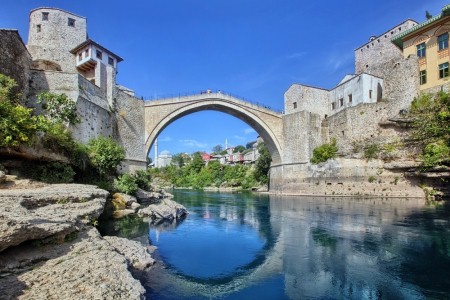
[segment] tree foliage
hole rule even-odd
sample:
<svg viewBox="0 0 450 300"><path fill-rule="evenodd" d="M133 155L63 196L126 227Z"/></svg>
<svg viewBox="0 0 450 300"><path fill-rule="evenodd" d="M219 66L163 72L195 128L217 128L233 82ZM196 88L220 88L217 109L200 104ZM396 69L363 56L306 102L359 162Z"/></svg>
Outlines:
<svg viewBox="0 0 450 300"><path fill-rule="evenodd" d="M90 160L94 167L96 167L100 174L105 175L116 173L115 172L116 167L124 160L125 156L125 152L123 148L114 140L112 138L99 136L97 139L91 139L88 143L88 151Z"/></svg>
<svg viewBox="0 0 450 300"><path fill-rule="evenodd" d="M223 151L223 149L222 145L219 144L217 145L212 148L212 152L217 154Z"/></svg>
<svg viewBox="0 0 450 300"><path fill-rule="evenodd" d="M413 121L412 135L413 139L423 147L423 163L425 167L431 167L443 164L449 165L450 161L450 94L442 92L434 95L430 94L425 94L415 99L412 103L409 115Z"/></svg>
<svg viewBox="0 0 450 300"><path fill-rule="evenodd" d="M269 172L272 159L269 151L265 143L259 143L258 148L259 156L256 162L255 176L256 180L262 183L263 184L267 184L269 181Z"/></svg>
<svg viewBox="0 0 450 300"><path fill-rule="evenodd" d="M54 123L65 123L73 125L79 123L80 119L77 113L76 103L70 99L64 94L57 94L49 92L43 92L38 95L38 103L40 103L50 121Z"/></svg>
<svg viewBox="0 0 450 300"><path fill-rule="evenodd" d="M33 116L32 109L27 108L19 104L18 96L15 94L13 90L17 85L14 80L4 75L0 74L0 147L16 147L25 144L31 144L36 136L37 132L43 130L45 119L39 116Z"/></svg>
<svg viewBox="0 0 450 300"><path fill-rule="evenodd" d="M311 159L311 163L316 164L327 161L328 160L336 157L338 149L336 142L336 139L333 138L330 143L326 143L320 146L315 148L313 151L313 155Z"/></svg>
<svg viewBox="0 0 450 300"><path fill-rule="evenodd" d="M247 149L244 147L245 146L239 145L235 147L233 151L233 153L241 153Z"/></svg>

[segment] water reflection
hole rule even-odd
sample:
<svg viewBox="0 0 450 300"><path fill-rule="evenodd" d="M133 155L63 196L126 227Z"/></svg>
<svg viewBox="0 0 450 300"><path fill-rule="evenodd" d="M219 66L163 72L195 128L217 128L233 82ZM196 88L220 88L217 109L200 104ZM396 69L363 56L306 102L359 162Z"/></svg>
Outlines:
<svg viewBox="0 0 450 300"><path fill-rule="evenodd" d="M286 197L245 194L224 194L189 191L175 191L176 200L188 207L190 214L184 222L168 228L158 226L150 228L150 240L159 247L156 254L162 261L142 279L147 289L147 297L154 299L204 299L211 298L234 299L441 299L450 297L450 209L448 205L436 208L426 206L421 199L373 199Z"/></svg>

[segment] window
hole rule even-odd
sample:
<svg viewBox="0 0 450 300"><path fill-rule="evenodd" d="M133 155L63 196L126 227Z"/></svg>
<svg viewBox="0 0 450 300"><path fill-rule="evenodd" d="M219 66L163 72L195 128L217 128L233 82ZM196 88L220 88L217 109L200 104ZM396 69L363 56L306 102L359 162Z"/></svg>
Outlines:
<svg viewBox="0 0 450 300"><path fill-rule="evenodd" d="M89 49L85 49L85 57L89 57Z"/></svg>
<svg viewBox="0 0 450 300"><path fill-rule="evenodd" d="M373 98L372 97L372 90L369 90L369 99Z"/></svg>
<svg viewBox="0 0 450 300"><path fill-rule="evenodd" d="M419 72L420 84L421 85L426 84L426 70L423 70Z"/></svg>
<svg viewBox="0 0 450 300"><path fill-rule="evenodd" d="M75 27L75 19L69 18L68 19L68 26L73 27Z"/></svg>
<svg viewBox="0 0 450 300"><path fill-rule="evenodd" d="M332 110L335 110L336 108L336 103L332 103Z"/></svg>
<svg viewBox="0 0 450 300"><path fill-rule="evenodd" d="M417 56L420 58L425 57L426 53L426 48L425 43L422 43L416 46L417 50Z"/></svg>
<svg viewBox="0 0 450 300"><path fill-rule="evenodd" d="M48 21L48 19L49 13L47 12L42 12L42 21Z"/></svg>
<svg viewBox="0 0 450 300"><path fill-rule="evenodd" d="M41 32L41 26L39 23L36 28L38 33Z"/></svg>
<svg viewBox="0 0 450 300"><path fill-rule="evenodd" d="M82 59L82 53L81 51L78 55L78 60L81 61Z"/></svg>
<svg viewBox="0 0 450 300"><path fill-rule="evenodd" d="M102 59L102 52L98 50L96 50L96 56L98 59Z"/></svg>
<svg viewBox="0 0 450 300"><path fill-rule="evenodd" d="M446 63L440 64L439 67L439 78L444 78L449 76L449 64L447 61Z"/></svg>
<svg viewBox="0 0 450 300"><path fill-rule="evenodd" d="M344 103L343 98L341 98L340 97L339 102L340 107L342 107Z"/></svg>
<svg viewBox="0 0 450 300"><path fill-rule="evenodd" d="M348 101L351 105L352 101L352 94L349 94L348 97Z"/></svg>
<svg viewBox="0 0 450 300"><path fill-rule="evenodd" d="M448 41L449 37L448 33L444 33L444 34L438 36L438 40L439 50L447 49L448 47Z"/></svg>
<svg viewBox="0 0 450 300"><path fill-rule="evenodd" d="M114 59L112 57L108 57L108 64L112 66L114 66Z"/></svg>
<svg viewBox="0 0 450 300"><path fill-rule="evenodd" d="M297 107L297 102L294 102L293 105L294 109L298 108Z"/></svg>

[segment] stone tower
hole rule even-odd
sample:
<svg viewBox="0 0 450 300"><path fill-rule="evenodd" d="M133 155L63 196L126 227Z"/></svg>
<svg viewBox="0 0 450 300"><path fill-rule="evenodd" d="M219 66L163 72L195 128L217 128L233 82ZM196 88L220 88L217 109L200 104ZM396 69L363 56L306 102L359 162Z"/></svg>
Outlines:
<svg viewBox="0 0 450 300"><path fill-rule="evenodd" d="M77 73L74 56L70 51L82 43L87 40L87 22L86 18L74 14L57 8L48 8L44 7L35 9L30 12L30 21L28 42L27 47L34 61L40 60L57 64L63 72Z"/></svg>

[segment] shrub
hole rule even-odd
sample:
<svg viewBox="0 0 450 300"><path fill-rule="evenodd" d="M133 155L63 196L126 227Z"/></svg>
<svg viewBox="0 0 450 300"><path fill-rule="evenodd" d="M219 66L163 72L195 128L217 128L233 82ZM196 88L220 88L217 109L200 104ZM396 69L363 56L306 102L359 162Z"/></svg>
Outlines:
<svg viewBox="0 0 450 300"><path fill-rule="evenodd" d="M114 181L115 186L118 191L126 194L131 195L135 194L138 188L135 177L128 173L127 173L125 174L124 174Z"/></svg>
<svg viewBox="0 0 450 300"><path fill-rule="evenodd" d="M37 96L38 98L37 103L41 104L48 118L54 123L61 123L76 124L80 122L77 111L76 103L69 98L64 94L57 94L49 92L42 92Z"/></svg>
<svg viewBox="0 0 450 300"><path fill-rule="evenodd" d="M88 149L89 157L93 166L103 175L115 173L116 167L122 162L125 157L125 152L123 148L115 141L111 138L104 137L100 136L99 138L95 139L91 139L88 143Z"/></svg>
<svg viewBox="0 0 450 300"><path fill-rule="evenodd" d="M51 163L41 164L33 167L29 170L25 170L30 172L30 176L34 179L48 183L69 183L73 182L73 180L75 173L70 165L60 162L49 162Z"/></svg>
<svg viewBox="0 0 450 300"><path fill-rule="evenodd" d="M374 176L369 176L368 181L370 183L372 183L376 181L376 177Z"/></svg>
<svg viewBox="0 0 450 300"><path fill-rule="evenodd" d="M338 149L335 138L333 138L330 143L326 143L320 146L315 148L313 151L313 155L311 159L311 163L316 164L327 161L328 160L336 157Z"/></svg>
<svg viewBox="0 0 450 300"><path fill-rule="evenodd" d="M138 187L145 190L148 189L150 182L151 178L149 173L147 171L143 170L139 170L134 174L135 182Z"/></svg>
<svg viewBox="0 0 450 300"><path fill-rule="evenodd" d="M450 161L450 147L447 145L442 141L437 141L439 142L431 143L427 144L424 149L423 154L423 165L426 167L433 167L447 161Z"/></svg>
<svg viewBox="0 0 450 300"><path fill-rule="evenodd" d="M364 153L364 157L369 160L372 159L377 158L380 151L380 149L378 145L376 144L370 144L365 148Z"/></svg>
<svg viewBox="0 0 450 300"><path fill-rule="evenodd" d="M16 147L25 144L31 144L34 139L36 132L40 130L42 126L43 118L36 116L32 116L32 110L19 105L14 105L7 101L0 101L0 147Z"/></svg>

